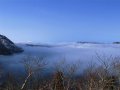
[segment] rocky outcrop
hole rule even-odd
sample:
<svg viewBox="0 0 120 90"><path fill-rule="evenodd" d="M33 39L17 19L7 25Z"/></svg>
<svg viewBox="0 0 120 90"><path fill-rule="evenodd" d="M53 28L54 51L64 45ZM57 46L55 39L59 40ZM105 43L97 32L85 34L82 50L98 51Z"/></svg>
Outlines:
<svg viewBox="0 0 120 90"><path fill-rule="evenodd" d="M11 55L11 54L23 52L23 49L17 46L10 40L5 36L1 35L0 36L0 55Z"/></svg>

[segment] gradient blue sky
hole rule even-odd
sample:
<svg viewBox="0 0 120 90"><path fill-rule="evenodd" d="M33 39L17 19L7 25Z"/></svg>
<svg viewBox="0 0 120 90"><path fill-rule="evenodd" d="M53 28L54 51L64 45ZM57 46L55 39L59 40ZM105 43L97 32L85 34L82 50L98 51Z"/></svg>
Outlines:
<svg viewBox="0 0 120 90"><path fill-rule="evenodd" d="M120 0L0 0L0 34L3 34L7 36L11 39L16 42L24 42L28 41L37 42L63 42L84 41L88 41L107 42L120 41Z"/></svg>

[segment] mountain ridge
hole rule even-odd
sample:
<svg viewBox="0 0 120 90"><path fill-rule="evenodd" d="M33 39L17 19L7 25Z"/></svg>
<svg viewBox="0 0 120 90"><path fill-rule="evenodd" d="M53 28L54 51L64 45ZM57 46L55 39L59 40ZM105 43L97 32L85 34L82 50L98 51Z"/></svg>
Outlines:
<svg viewBox="0 0 120 90"><path fill-rule="evenodd" d="M0 55L11 55L11 54L23 52L23 49L17 46L9 39L5 36L4 35L0 35Z"/></svg>

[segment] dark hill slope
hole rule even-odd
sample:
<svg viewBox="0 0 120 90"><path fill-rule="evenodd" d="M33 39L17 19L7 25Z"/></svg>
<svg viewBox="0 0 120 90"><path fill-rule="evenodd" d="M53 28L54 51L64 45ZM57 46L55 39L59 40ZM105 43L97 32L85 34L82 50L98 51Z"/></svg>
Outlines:
<svg viewBox="0 0 120 90"><path fill-rule="evenodd" d="M0 55L11 55L11 54L23 52L23 48L22 50L21 48L16 46L13 42L6 37L7 36L0 35Z"/></svg>

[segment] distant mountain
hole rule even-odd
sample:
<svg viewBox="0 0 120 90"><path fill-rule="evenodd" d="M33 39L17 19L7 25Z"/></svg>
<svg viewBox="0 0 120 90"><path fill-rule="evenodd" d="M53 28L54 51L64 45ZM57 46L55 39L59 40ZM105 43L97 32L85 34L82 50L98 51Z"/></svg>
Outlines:
<svg viewBox="0 0 120 90"><path fill-rule="evenodd" d="M120 42L113 42L113 44L120 44Z"/></svg>
<svg viewBox="0 0 120 90"><path fill-rule="evenodd" d="M51 48L49 47L53 47L55 46L44 44L26 44L27 46L36 47L46 47Z"/></svg>
<svg viewBox="0 0 120 90"><path fill-rule="evenodd" d="M38 44L33 43L29 43L25 44L26 46L35 47L44 47L48 48L57 47L66 47L70 46L68 47L75 46L81 46L83 44L102 44L104 43L92 42L67 42L65 43L57 43L53 44L43 43L36 43Z"/></svg>
<svg viewBox="0 0 120 90"><path fill-rule="evenodd" d="M89 42L79 41L76 43L87 44L85 43L90 44L102 44L104 43L96 42Z"/></svg>
<svg viewBox="0 0 120 90"><path fill-rule="evenodd" d="M5 36L1 35L0 36L0 55L11 55L11 54L23 52L23 49L19 47L18 47L10 40Z"/></svg>

